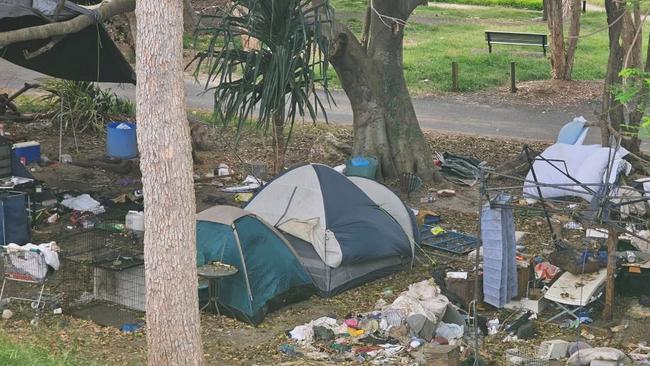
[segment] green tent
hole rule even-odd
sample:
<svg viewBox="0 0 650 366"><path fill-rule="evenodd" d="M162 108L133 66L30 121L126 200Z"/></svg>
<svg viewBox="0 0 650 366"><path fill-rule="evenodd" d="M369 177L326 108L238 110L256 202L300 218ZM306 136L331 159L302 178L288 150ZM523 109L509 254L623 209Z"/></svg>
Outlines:
<svg viewBox="0 0 650 366"><path fill-rule="evenodd" d="M216 206L197 214L197 265L200 266L214 261L218 261L235 266L238 270L237 274L219 280L218 297L219 306L236 317L254 324L259 324L267 313L285 305L309 297L314 291L311 279L302 267L292 249L281 234L270 225L254 215L239 208L228 206Z"/></svg>

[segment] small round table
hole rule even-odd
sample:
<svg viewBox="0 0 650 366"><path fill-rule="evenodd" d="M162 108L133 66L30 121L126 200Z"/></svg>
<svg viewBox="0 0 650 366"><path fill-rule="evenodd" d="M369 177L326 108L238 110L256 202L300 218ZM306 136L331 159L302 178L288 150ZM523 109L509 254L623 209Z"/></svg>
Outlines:
<svg viewBox="0 0 650 366"><path fill-rule="evenodd" d="M235 266L220 264L207 264L197 268L197 272L198 276L208 281L208 297L209 295L208 303L203 306L200 310L202 311L209 308L212 304L218 315L221 315L218 306L218 283L222 278L234 275L239 271Z"/></svg>

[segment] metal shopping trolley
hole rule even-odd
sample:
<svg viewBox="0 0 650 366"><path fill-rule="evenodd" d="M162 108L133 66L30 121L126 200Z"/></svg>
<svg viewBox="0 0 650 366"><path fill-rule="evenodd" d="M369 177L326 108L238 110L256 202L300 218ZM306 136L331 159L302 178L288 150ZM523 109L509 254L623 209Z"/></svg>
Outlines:
<svg viewBox="0 0 650 366"><path fill-rule="evenodd" d="M2 254L4 265L4 277L2 287L0 291L0 302L4 299L11 300L27 301L31 303L31 307L36 310L44 303L43 294L48 275L49 269L42 252L37 249L26 250L19 247L17 248L2 246ZM15 297L4 297L7 281L40 285L40 289L36 298Z"/></svg>

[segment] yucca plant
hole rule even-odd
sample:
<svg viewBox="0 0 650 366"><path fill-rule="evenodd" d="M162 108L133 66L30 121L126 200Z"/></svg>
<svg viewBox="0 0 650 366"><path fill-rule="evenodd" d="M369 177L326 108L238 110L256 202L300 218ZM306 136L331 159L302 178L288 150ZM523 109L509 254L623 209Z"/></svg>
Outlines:
<svg viewBox="0 0 650 366"><path fill-rule="evenodd" d="M47 79L40 88L49 93L42 97L42 101L48 104L48 116L58 130L60 123L64 131L103 133L107 121L113 118L129 118L135 116L135 110L133 105L130 101L122 99L110 91L101 89L92 82L55 79Z"/></svg>
<svg viewBox="0 0 650 366"><path fill-rule="evenodd" d="M237 122L238 137L242 127L248 119L253 119L264 132L272 132L275 152L274 163L276 172L283 168L286 144L290 137L297 116L306 117L315 122L320 109L327 120L322 101L316 91L317 86L322 89L328 102L330 98L327 80L328 42L322 34L323 28L329 21L327 15L327 1L320 5L313 5L311 0L236 0L215 15L203 15L202 24L217 24L197 29L197 35L205 33L212 35L207 50L198 53L195 73L207 68L209 77L205 88L214 92L215 112L223 123ZM256 47L249 47L249 39L255 40ZM208 86L216 81L216 86Z"/></svg>

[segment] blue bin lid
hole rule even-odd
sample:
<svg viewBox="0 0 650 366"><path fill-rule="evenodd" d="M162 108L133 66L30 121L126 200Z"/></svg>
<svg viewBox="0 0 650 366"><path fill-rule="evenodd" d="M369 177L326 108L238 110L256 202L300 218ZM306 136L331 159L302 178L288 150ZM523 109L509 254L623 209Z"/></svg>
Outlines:
<svg viewBox="0 0 650 366"><path fill-rule="evenodd" d="M370 165L370 161L366 158L361 156L356 156L358 157L353 157L351 160L351 165L355 167L366 167Z"/></svg>

